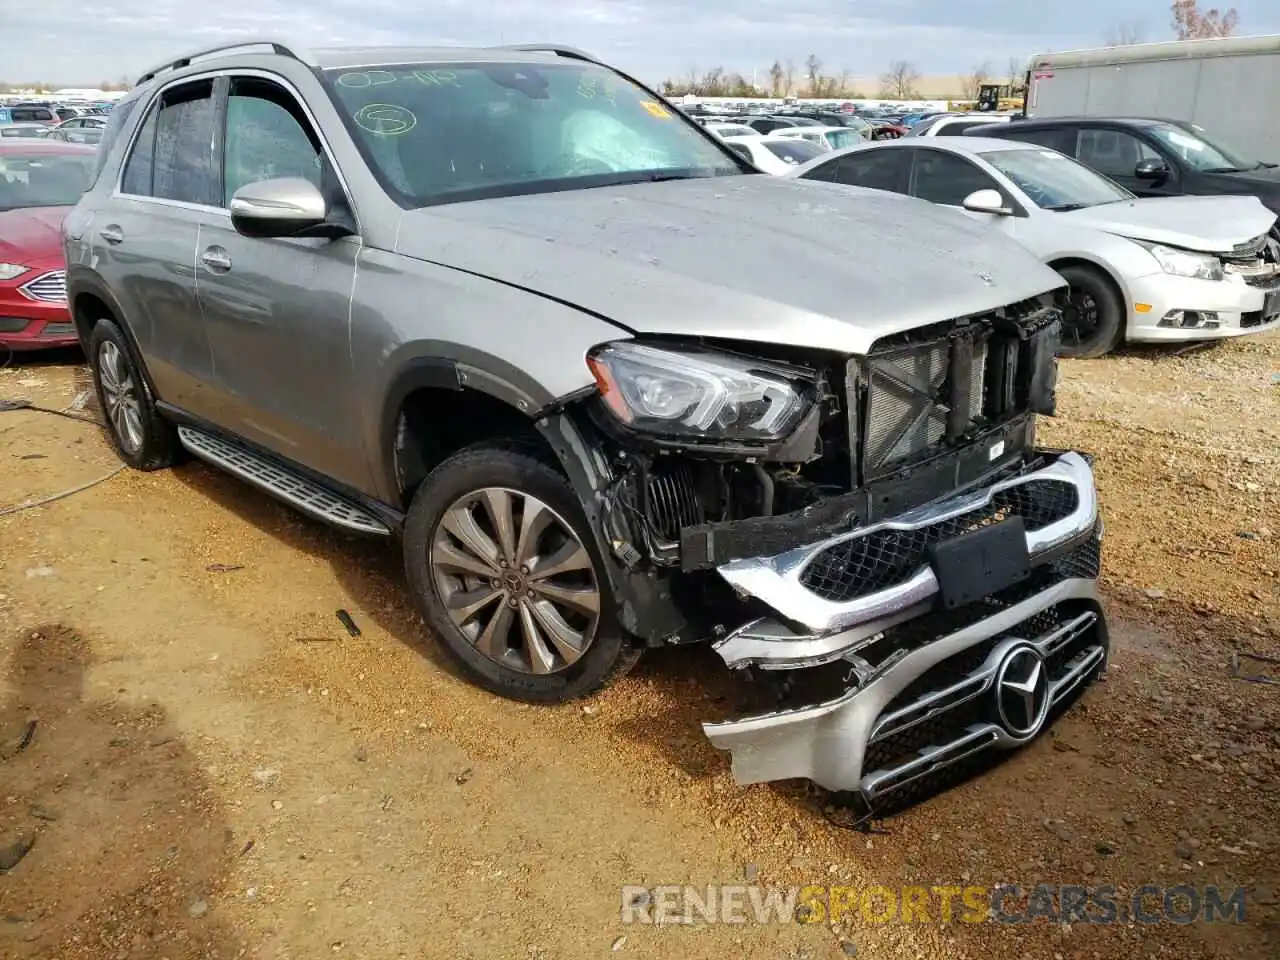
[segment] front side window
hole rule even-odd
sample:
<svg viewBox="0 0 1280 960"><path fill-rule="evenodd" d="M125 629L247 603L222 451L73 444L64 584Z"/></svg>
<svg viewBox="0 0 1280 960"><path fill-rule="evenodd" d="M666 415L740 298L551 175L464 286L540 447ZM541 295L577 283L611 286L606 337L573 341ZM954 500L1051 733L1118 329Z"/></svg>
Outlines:
<svg viewBox="0 0 1280 960"><path fill-rule="evenodd" d="M1085 208L1135 198L1128 190L1068 157L1053 151L1031 148L987 152L980 155L984 160L1014 183L1032 202L1043 209L1061 211Z"/></svg>
<svg viewBox="0 0 1280 960"><path fill-rule="evenodd" d="M1158 153L1133 134L1117 130L1087 128L1080 130L1076 155L1080 162L1106 176L1132 178L1139 162L1149 159L1160 159Z"/></svg>
<svg viewBox="0 0 1280 960"><path fill-rule="evenodd" d="M1163 145L1175 153L1190 167L1201 172L1222 172L1226 173L1257 169L1266 165L1244 156L1239 152L1216 140L1211 140L1203 129L1189 124L1190 129L1170 124L1157 124L1148 128L1150 133Z"/></svg>
<svg viewBox="0 0 1280 960"><path fill-rule="evenodd" d="M414 206L665 179L715 177L745 173L743 166L668 105L604 67L585 63L484 62L452 64L412 64L376 69L327 71L327 86L365 157L393 196L404 206Z"/></svg>
<svg viewBox="0 0 1280 960"><path fill-rule="evenodd" d="M139 133L125 168L121 188L124 193L215 206L219 201L213 154L215 111L212 93L213 81L205 80L173 88L164 92L153 105Z"/></svg>
<svg viewBox="0 0 1280 960"><path fill-rule="evenodd" d="M961 206L965 198L978 190L989 189L999 190L999 186L993 178L965 158L940 151L931 149L918 151L915 158L913 196L939 204Z"/></svg>
<svg viewBox="0 0 1280 960"><path fill-rule="evenodd" d="M17 152L0 151L0 212L24 208L74 205L88 187L93 161L92 156L79 153L34 152L25 151Z"/></svg>
<svg viewBox="0 0 1280 960"><path fill-rule="evenodd" d="M220 205L228 206L234 193L245 185L265 180L286 177L302 177L322 189L323 155L319 143L292 96L273 82L253 78L235 78L229 91L224 139L224 191Z"/></svg>
<svg viewBox="0 0 1280 960"><path fill-rule="evenodd" d="M139 102L136 98L121 102L112 112L102 129L102 133L95 159L91 182L96 183L104 167L110 153L119 137L121 130L127 122Z"/></svg>

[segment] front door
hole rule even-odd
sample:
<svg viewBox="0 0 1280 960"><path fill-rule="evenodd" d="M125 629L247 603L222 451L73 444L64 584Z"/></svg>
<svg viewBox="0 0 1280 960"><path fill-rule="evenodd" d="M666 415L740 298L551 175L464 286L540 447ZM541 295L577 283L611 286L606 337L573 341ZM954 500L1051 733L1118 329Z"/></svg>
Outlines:
<svg viewBox="0 0 1280 960"><path fill-rule="evenodd" d="M195 261L197 295L211 343L220 403L218 422L264 448L352 486L365 487L368 467L359 443L356 425L362 399L352 390L349 333L350 301L359 239L259 239L244 237L233 228L228 210L233 193L246 184L282 177L302 177L318 185L336 204L348 204L320 142L294 95L275 82L257 77L232 77L228 85L223 142L224 183L218 211L202 218Z"/></svg>
<svg viewBox="0 0 1280 960"><path fill-rule="evenodd" d="M1140 197L1164 197L1181 195L1182 189L1176 174L1177 166L1169 159L1144 140L1131 132L1116 129L1096 128L1081 128L1078 133L1076 156L1078 161L1120 184ZM1146 160L1161 160L1170 169L1170 176L1160 181L1141 179L1134 175L1138 164Z"/></svg>

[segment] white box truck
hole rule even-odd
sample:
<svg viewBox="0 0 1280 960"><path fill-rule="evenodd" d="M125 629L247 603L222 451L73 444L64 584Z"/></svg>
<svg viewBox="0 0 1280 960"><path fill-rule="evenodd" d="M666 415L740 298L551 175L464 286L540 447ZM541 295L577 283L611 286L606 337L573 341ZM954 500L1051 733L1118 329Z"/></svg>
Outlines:
<svg viewBox="0 0 1280 960"><path fill-rule="evenodd" d="M1280 90L1280 35L1147 43L1044 54L1030 60L1025 114L1030 117L1099 116L1159 118L1195 122L1238 148L1245 155L1280 161L1280 114L1276 113L1275 99Z"/></svg>

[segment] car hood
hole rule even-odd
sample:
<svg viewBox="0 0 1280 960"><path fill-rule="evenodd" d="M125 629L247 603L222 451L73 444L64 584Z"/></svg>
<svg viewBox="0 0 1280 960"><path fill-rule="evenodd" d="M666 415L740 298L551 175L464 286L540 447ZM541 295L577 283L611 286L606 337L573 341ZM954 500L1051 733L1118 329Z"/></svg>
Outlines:
<svg viewBox="0 0 1280 960"><path fill-rule="evenodd" d="M792 181L763 174L607 187L435 206L406 213L400 225L397 252L481 275L559 300L641 334L678 335L783 343L860 355L885 335L1010 304L1059 287L1062 279L1020 246L954 211L889 193L807 181Z"/></svg>
<svg viewBox="0 0 1280 960"><path fill-rule="evenodd" d="M38 262L62 257L60 226L71 206L25 208L0 212L0 262L34 265Z"/></svg>
<svg viewBox="0 0 1280 960"><path fill-rule="evenodd" d="M1254 196L1181 196L1165 198L1148 198L1106 204L1056 215L1074 223L1089 226L1124 237L1204 252L1227 253L1235 246L1266 233L1276 221L1276 216Z"/></svg>

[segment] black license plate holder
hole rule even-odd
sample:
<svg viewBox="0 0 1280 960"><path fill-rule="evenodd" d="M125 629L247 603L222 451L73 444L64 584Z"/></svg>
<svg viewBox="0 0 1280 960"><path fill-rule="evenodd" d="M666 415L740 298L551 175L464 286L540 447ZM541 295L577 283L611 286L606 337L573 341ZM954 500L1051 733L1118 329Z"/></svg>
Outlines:
<svg viewBox="0 0 1280 960"><path fill-rule="evenodd" d="M981 599L1026 579L1030 572L1030 556L1027 548L1025 526L1021 517L1012 517L933 544L929 550L929 561L939 584L941 600L945 608L952 609Z"/></svg>
<svg viewBox="0 0 1280 960"><path fill-rule="evenodd" d="M1280 290L1272 290L1265 295L1262 313L1265 319L1269 319L1274 317L1280 313Z"/></svg>

